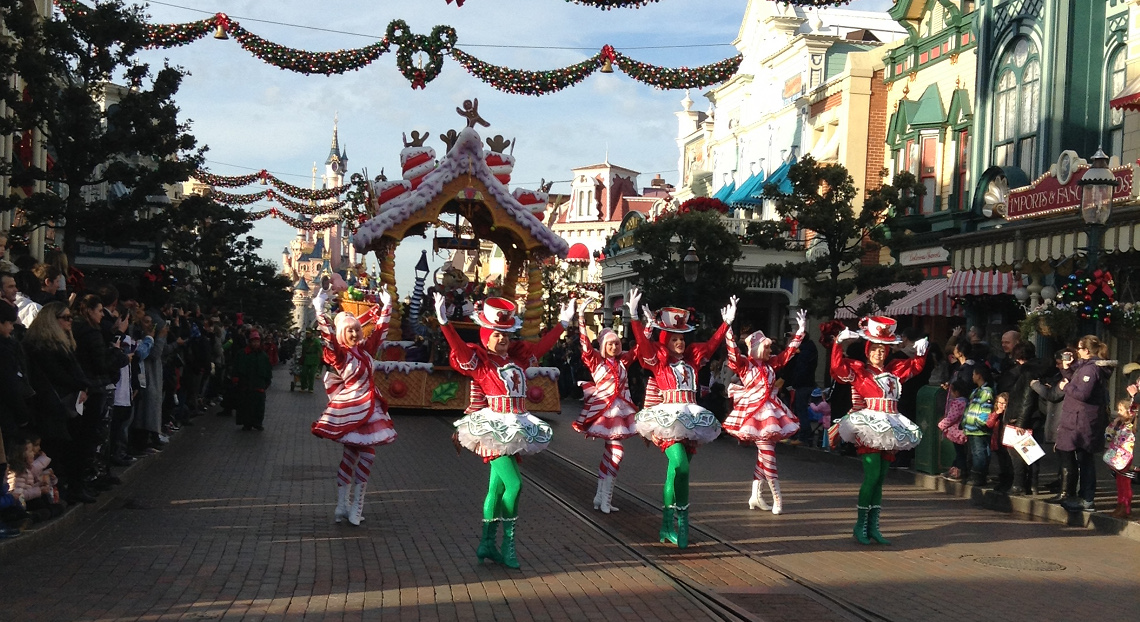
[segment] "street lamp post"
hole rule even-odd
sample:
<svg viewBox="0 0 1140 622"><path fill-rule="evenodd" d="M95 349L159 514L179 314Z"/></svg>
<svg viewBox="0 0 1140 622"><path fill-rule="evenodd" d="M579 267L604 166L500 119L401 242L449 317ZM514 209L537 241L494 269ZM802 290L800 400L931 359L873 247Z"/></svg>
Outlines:
<svg viewBox="0 0 1140 622"><path fill-rule="evenodd" d="M1095 270L1107 221L1111 215L1113 194L1118 184L1116 177L1108 167L1109 157L1099 148L1091 160L1092 164L1079 181L1081 189L1081 202L1080 207L1082 219L1088 226L1088 247L1087 252L1088 272Z"/></svg>
<svg viewBox="0 0 1140 622"><path fill-rule="evenodd" d="M691 243L686 254L682 260L682 272L683 278L688 287L686 287L686 306L692 306L692 285L697 281L699 269L699 258L696 252L695 245Z"/></svg>

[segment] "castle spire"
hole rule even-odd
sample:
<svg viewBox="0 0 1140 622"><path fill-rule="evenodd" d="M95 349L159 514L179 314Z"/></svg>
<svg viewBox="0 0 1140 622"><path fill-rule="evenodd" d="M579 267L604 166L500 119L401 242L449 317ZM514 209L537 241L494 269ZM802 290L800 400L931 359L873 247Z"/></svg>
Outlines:
<svg viewBox="0 0 1140 622"><path fill-rule="evenodd" d="M326 161L325 165L341 160L341 153L338 138L338 120L339 114L338 112L334 114L334 125L329 156Z"/></svg>

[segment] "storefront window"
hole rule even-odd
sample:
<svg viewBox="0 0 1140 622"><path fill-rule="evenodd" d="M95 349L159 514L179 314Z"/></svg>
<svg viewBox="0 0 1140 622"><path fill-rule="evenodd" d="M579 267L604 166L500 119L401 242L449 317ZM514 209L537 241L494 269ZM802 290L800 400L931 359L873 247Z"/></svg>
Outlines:
<svg viewBox="0 0 1140 622"><path fill-rule="evenodd" d="M993 164L1000 166L1016 165L1031 176L1037 174L1037 133L1040 115L1041 79L1041 69L1037 47L1032 41L1023 37L1011 43L1000 59L993 119Z"/></svg>
<svg viewBox="0 0 1140 622"><path fill-rule="evenodd" d="M1104 142L1108 154L1120 156L1123 152L1123 142L1124 110L1108 108L1108 122L1105 129L1106 136ZM1121 49L1115 55L1109 70L1108 84L1109 88L1109 101L1122 93L1125 87L1126 77L1125 63L1126 59L1125 49Z"/></svg>

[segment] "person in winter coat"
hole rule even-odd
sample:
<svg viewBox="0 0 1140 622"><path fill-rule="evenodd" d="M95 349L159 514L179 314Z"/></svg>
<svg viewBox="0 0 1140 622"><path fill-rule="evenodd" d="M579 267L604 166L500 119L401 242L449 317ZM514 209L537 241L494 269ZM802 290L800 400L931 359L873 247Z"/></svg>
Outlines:
<svg viewBox="0 0 1140 622"><path fill-rule="evenodd" d="M75 354L76 345L71 333L72 313L62 302L47 303L29 327L22 344L26 350L34 392L32 428L41 435L44 452L56 457L55 467L63 488L65 498L71 503L93 503L96 496L84 486L82 469L77 464L78 453L69 429L69 421L80 416L75 408L76 401L85 404L91 383L83 371Z"/></svg>
<svg viewBox="0 0 1140 622"><path fill-rule="evenodd" d="M1065 396L1063 401L1056 448L1062 459L1062 490L1064 494L1061 504L1068 511L1094 511L1094 499L1096 487L1096 453L1104 450L1104 431L1109 421L1107 383L1117 363L1107 359L1108 347L1095 336L1086 334L1078 343L1076 360L1066 361L1062 374L1065 380L1062 384Z"/></svg>
<svg viewBox="0 0 1140 622"><path fill-rule="evenodd" d="M1009 403L1003 420L1007 427L1028 431L1040 445L1044 443L1045 415L1041 408L1041 401L1031 383L1048 373L1050 366L1036 358L1035 346L1031 343L1021 341L1012 350L1010 356L1014 364L1006 373L1013 380L1009 390ZM1039 482L1040 460L1028 466L1014 447L1006 447L1012 469L1012 480L1004 483L1009 485L1008 492L1012 494L1038 494Z"/></svg>
<svg viewBox="0 0 1140 622"><path fill-rule="evenodd" d="M1046 444L1051 447L1055 445L1061 414L1061 406L1065 395L1059 384L1064 380L1061 374L1063 367L1063 359L1066 353L1075 358L1075 351L1063 349L1054 352L1054 367L1047 370L1040 379L1031 382L1031 388L1039 397L1038 404L1044 416L1043 435ZM1054 480L1044 487L1048 491L1053 494L1061 495L1062 463L1058 461Z"/></svg>
<svg viewBox="0 0 1140 622"><path fill-rule="evenodd" d="M238 400L236 423L243 426L243 431L256 430L263 430L266 397L265 393L272 380L272 367L268 356L261 347L261 336L257 330L250 332L248 346L238 357L235 364L233 381L237 388Z"/></svg>
<svg viewBox="0 0 1140 622"><path fill-rule="evenodd" d="M76 344L76 356L87 378L92 381L83 416L69 420L72 436L77 442L77 448L83 467L95 478L91 483L97 488L108 489L110 484L117 483L117 479L110 476L99 450L109 431L111 409L113 400L112 389L119 376L120 369L130 363L128 357L119 347L119 340L111 341L111 335L104 330L104 305L99 295L89 294L82 297L73 312L74 316L72 331Z"/></svg>
<svg viewBox="0 0 1140 622"><path fill-rule="evenodd" d="M0 433L4 438L15 439L19 429L29 424L31 420L31 413L26 400L31 397L32 393L26 357L20 343L16 341L13 335L18 319L16 307L0 302L0 393L3 397L0 401Z"/></svg>

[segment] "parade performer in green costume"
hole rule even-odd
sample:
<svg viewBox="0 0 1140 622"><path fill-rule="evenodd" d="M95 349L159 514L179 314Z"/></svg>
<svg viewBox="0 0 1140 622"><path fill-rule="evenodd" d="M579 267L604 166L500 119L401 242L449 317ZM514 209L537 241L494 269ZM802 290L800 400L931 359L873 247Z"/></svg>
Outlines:
<svg viewBox="0 0 1140 622"><path fill-rule="evenodd" d="M302 391L314 392L314 381L320 367L322 355L322 342L317 337L314 330L310 329L305 334L301 349L300 387Z"/></svg>
<svg viewBox="0 0 1140 622"><path fill-rule="evenodd" d="M736 304L734 299L722 311L723 323L707 343L686 344L684 334L696 329L688 323L688 310L670 307L661 308L655 320L647 308L643 310L652 327L661 331L658 342L649 341L638 313L641 292L635 288L630 291L628 304L631 317L631 328L637 342L636 355L641 366L652 373L662 401L639 412L636 420L637 432L653 443L665 453L669 463L663 491L663 516L659 537L661 542L669 541L684 549L688 545L689 471L690 457L699 445L715 440L722 428L713 413L696 404L698 371L717 349L735 316Z"/></svg>
<svg viewBox="0 0 1140 622"><path fill-rule="evenodd" d="M449 360L453 369L471 378L485 397L487 406L469 414L455 422L457 442L491 465L490 479L483 510L483 535L476 554L479 560L490 559L511 568L519 568L515 547L515 527L521 483L518 467L518 456L542 452L553 438L550 426L527 411L526 369L537 364L539 360L557 341L574 316L574 300L562 307L559 316L560 323L549 329L536 343L512 340L510 336L522 326L515 303L502 298L488 297L471 317L480 328L480 344L466 343L448 322L443 294L435 293L434 301L441 330L451 349ZM503 522L504 534L501 551L496 550L497 524Z"/></svg>
<svg viewBox="0 0 1140 622"><path fill-rule="evenodd" d="M895 334L896 322L892 318L873 316L860 319L858 332L846 329L838 335L832 347L830 366L833 379L837 382L852 385L852 410L838 422L838 433L844 440L855 444L863 463L864 477L858 499L858 518L852 534L860 544L890 544L879 531L883 485L895 452L917 447L922 437L920 428L897 410L902 383L923 370L928 340L924 337L913 344L917 356L886 361L892 346L903 340ZM866 363L845 357L843 350L845 343L860 338L865 339Z"/></svg>

